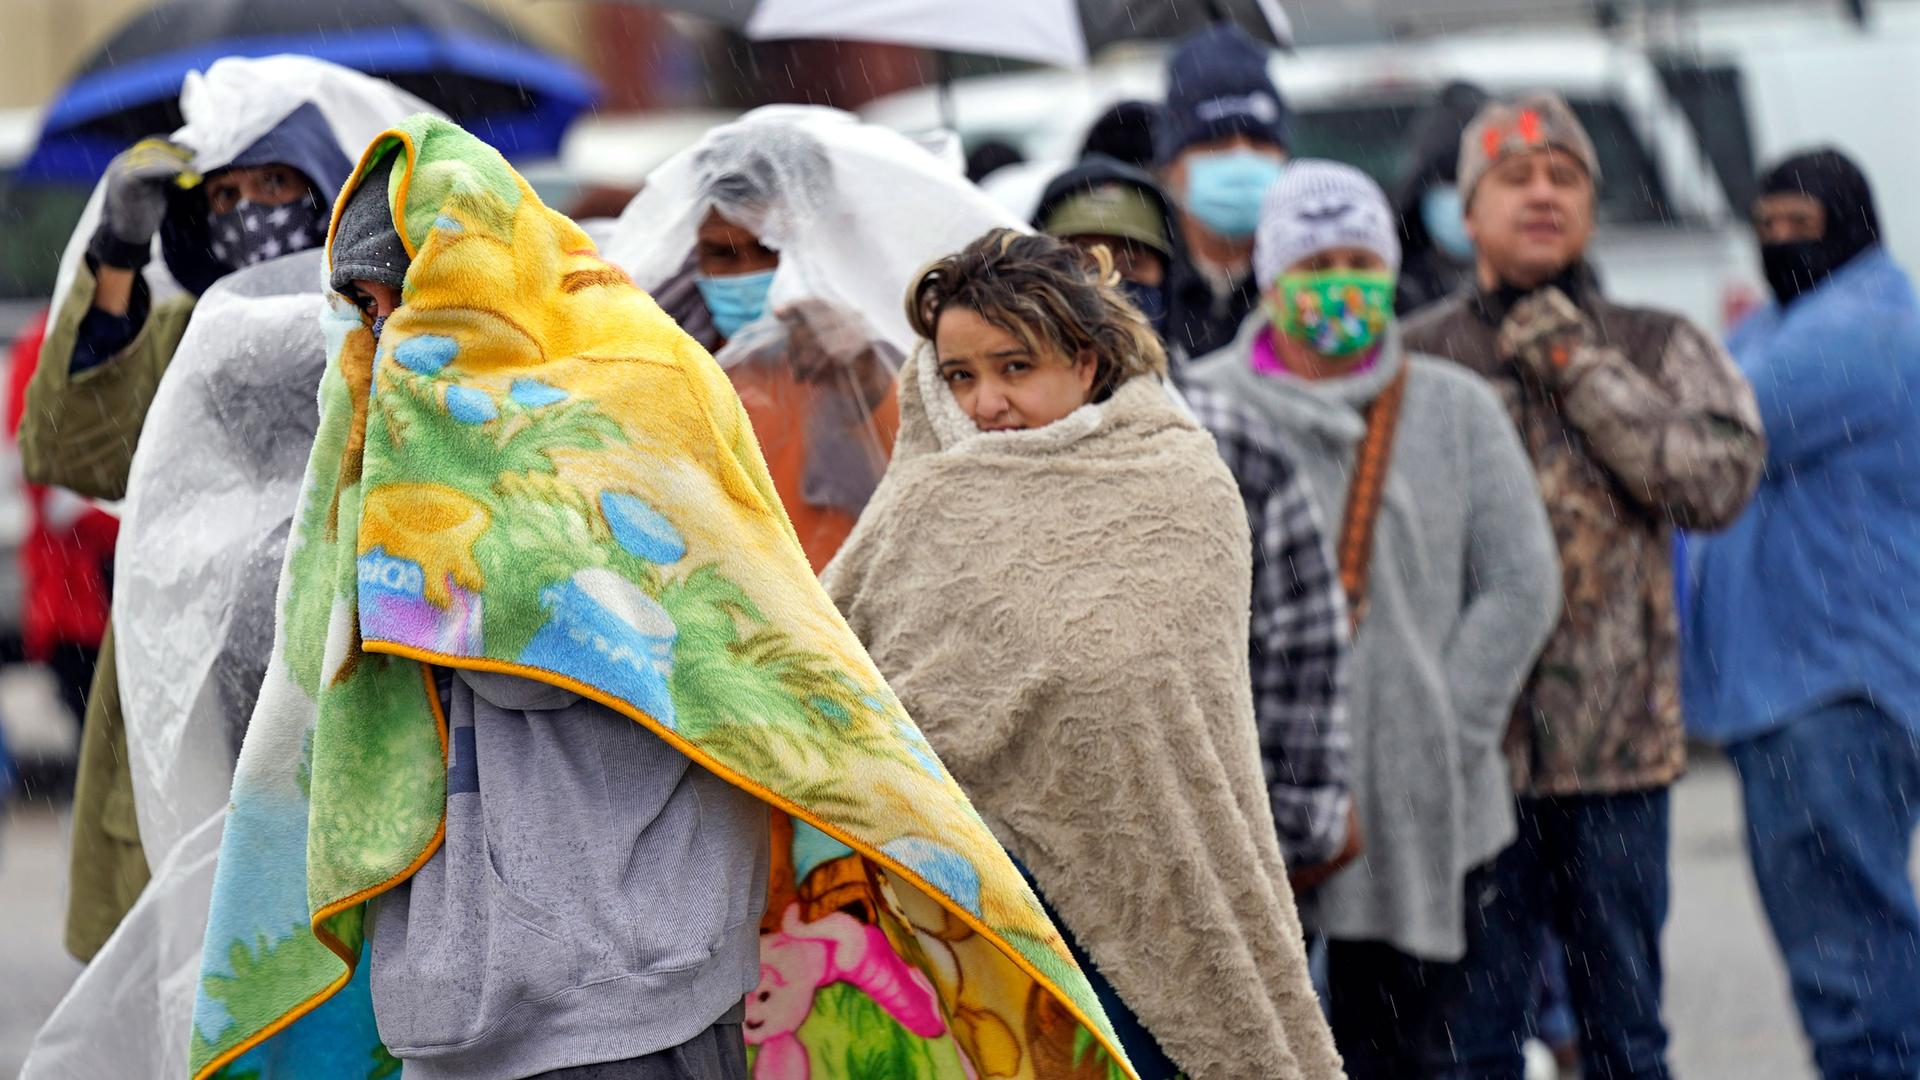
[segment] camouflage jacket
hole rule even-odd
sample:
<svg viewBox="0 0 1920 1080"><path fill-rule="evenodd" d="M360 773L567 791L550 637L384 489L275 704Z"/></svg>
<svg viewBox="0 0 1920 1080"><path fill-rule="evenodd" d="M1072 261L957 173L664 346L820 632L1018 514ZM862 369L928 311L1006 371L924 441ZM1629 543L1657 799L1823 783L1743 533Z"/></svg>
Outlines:
<svg viewBox="0 0 1920 1080"><path fill-rule="evenodd" d="M1751 388L1722 348L1702 330L1676 315L1609 303L1585 268L1574 268L1555 285L1525 296L1468 289L1421 312L1405 325L1407 347L1452 359L1485 376L1501 395L1529 451L1560 550L1564 595L1563 614L1519 700L1506 742L1516 790L1530 796L1612 793L1668 785L1684 771L1685 749L1678 694L1678 634L1673 596L1671 530L1717 530L1736 518L1756 486L1764 461L1764 438Z"/></svg>

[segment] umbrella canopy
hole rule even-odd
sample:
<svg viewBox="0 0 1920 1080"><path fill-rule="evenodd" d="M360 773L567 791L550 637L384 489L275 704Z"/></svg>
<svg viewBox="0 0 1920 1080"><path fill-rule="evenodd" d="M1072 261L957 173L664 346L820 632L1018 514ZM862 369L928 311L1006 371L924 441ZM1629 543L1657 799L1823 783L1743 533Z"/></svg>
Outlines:
<svg viewBox="0 0 1920 1080"><path fill-rule="evenodd" d="M1217 21L1230 21L1263 43L1288 50L1293 44L1292 24L1278 0L1078 0L1077 5L1089 54L1095 54L1108 45L1131 41L1179 39Z"/></svg>
<svg viewBox="0 0 1920 1080"><path fill-rule="evenodd" d="M1057 66L1081 67L1104 47L1121 42L1178 38L1220 19L1235 22L1257 39L1279 47L1291 46L1292 26L1277 0L911 0L632 0L645 5L694 15L743 31L752 41L804 38L856 40L915 46L940 51L998 56Z"/></svg>
<svg viewBox="0 0 1920 1080"><path fill-rule="evenodd" d="M745 26L748 37L757 41L803 38L854 40L916 46L942 51L983 54L1064 66L1085 66L1089 50L1072 0L971 0L843 0L827 5L814 0L762 0Z"/></svg>
<svg viewBox="0 0 1920 1080"><path fill-rule="evenodd" d="M593 82L573 66L528 44L512 25L462 0L163 0L132 19L87 62L48 109L38 145L20 171L30 179L88 180L98 176L115 153L139 138L180 126L178 98L186 72L205 69L220 57L303 53L384 78L430 103L510 156L549 156L556 153L566 126L598 96Z"/></svg>

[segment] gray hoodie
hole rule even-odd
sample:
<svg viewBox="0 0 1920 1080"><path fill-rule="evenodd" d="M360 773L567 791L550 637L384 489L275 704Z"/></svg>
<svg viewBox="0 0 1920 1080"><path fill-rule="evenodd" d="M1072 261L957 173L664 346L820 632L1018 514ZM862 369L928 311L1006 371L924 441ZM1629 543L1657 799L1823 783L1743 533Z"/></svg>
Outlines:
<svg viewBox="0 0 1920 1080"><path fill-rule="evenodd" d="M766 805L701 768L638 723L564 689L512 676L462 670L441 678L449 735L446 831L443 845L410 881L374 901L372 991L380 1038L404 1063L407 1080L509 1080L563 1068L636 1058L685 1043L720 1021L730 1019L759 979L758 928L767 890L769 827Z"/></svg>
<svg viewBox="0 0 1920 1080"><path fill-rule="evenodd" d="M1189 368L1188 381L1233 397L1269 417L1308 476L1323 520L1342 522L1351 473L1365 426L1361 411L1406 365L1411 365L1374 542L1365 618L1354 641L1350 685L1354 799L1367 845L1363 858L1299 901L1303 923L1335 939L1383 942L1422 959L1455 961L1465 953L1464 877L1506 847L1515 837L1513 797L1501 743L1516 694L1560 611L1560 582L1555 546L1528 458L1497 397L1479 378L1452 365L1404 353L1394 326L1370 370L1317 382L1253 372L1248 357L1255 335L1268 329L1264 318L1247 321L1235 343Z"/></svg>

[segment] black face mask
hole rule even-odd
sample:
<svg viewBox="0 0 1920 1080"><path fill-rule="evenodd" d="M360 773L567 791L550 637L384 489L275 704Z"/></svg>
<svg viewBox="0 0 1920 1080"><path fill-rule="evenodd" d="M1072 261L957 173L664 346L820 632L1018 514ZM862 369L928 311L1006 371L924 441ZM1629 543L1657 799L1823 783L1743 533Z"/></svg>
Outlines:
<svg viewBox="0 0 1920 1080"><path fill-rule="evenodd" d="M1787 306L1804 294L1817 288L1855 252L1838 250L1828 238L1817 240L1765 244L1761 246L1763 271L1771 290L1782 307Z"/></svg>
<svg viewBox="0 0 1920 1080"><path fill-rule="evenodd" d="M1131 302L1145 315L1157 334L1164 338L1167 313L1166 288L1162 286L1150 286L1130 281L1122 281L1121 288Z"/></svg>
<svg viewBox="0 0 1920 1080"><path fill-rule="evenodd" d="M238 270L269 259L319 246L325 241L329 222L327 210L314 195L309 194L291 203L276 207L261 206L242 200L233 211L209 214L210 247L214 257Z"/></svg>

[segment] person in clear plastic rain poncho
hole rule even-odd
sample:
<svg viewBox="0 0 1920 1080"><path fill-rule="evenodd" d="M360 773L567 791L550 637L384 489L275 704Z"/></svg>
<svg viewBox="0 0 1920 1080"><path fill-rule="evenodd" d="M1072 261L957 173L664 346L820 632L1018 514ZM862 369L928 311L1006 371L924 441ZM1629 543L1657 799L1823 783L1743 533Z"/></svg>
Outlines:
<svg viewBox="0 0 1920 1080"><path fill-rule="evenodd" d="M817 573L842 544L884 471L899 421L893 381L902 356L914 340L897 299L920 267L997 226L1014 224L1006 213L958 174L906 138L831 108L778 106L760 109L719 128L656 170L621 218L606 251L685 329L717 356L745 405L780 497Z"/></svg>
<svg viewBox="0 0 1920 1080"><path fill-rule="evenodd" d="M316 248L232 273L207 289L153 399L129 477L115 595L118 651L125 665L118 696L126 717L119 756L103 743L87 744L112 766L114 784L83 789L76 813L73 927L79 929L83 889L116 868L87 860L81 828L90 811L101 839L117 841L133 888L93 932L105 942L35 1040L23 1077L178 1076L186 1072L186 1040L213 870L235 758L271 653L275 591L300 482L316 426L315 395L326 354L315 312L322 303L323 252Z"/></svg>
<svg viewBox="0 0 1920 1080"><path fill-rule="evenodd" d="M349 153L389 123L425 107L418 99L382 81L309 57L226 58L187 78L180 100L185 124L170 136L141 141L112 162L66 251L41 361L28 389L19 439L28 478L103 499L127 498L117 573L116 633L106 644L88 711L76 798L67 947L90 960L114 930L172 845L223 803L239 731L215 732L222 712L243 725L251 701L221 704L228 683L244 697L258 688L225 661L238 593L256 585L270 593L280 555L253 551L291 512L292 488L277 500L266 498L249 471L271 468L274 428L257 430L257 446L202 426L284 413L260 409L259 396L288 394L309 413L321 356L317 331L305 337L322 280L314 262L300 282L314 293L302 309L222 294L219 283L256 264L284 265L323 242L332 200L353 166ZM175 410L149 417L165 373L183 356L192 356L197 390L174 395ZM134 450L143 433L167 445L143 470L155 478L143 492ZM233 376L256 386L216 386L240 360L252 366ZM259 633L254 667L264 669L270 625ZM296 367L305 383L280 389Z"/></svg>

